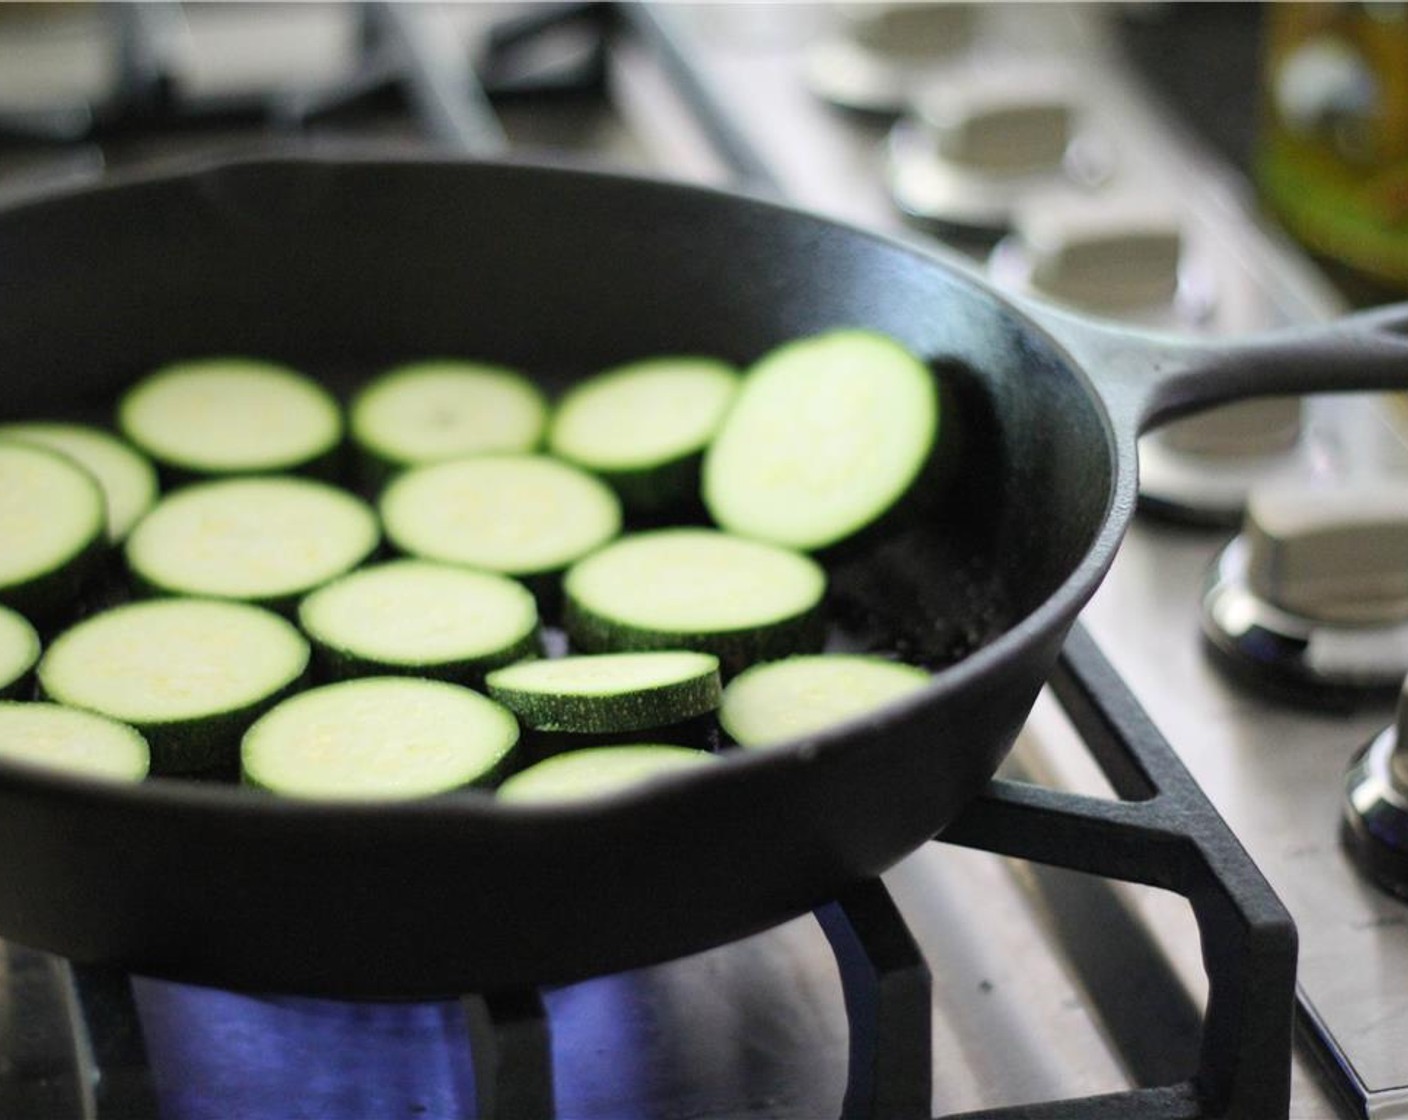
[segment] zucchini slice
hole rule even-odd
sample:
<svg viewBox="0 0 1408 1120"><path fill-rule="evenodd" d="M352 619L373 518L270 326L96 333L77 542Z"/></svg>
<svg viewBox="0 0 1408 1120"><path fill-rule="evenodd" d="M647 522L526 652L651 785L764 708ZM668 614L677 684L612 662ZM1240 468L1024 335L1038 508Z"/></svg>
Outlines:
<svg viewBox="0 0 1408 1120"><path fill-rule="evenodd" d="M572 387L558 403L547 437L550 451L595 473L613 485L627 507L638 512L654 512L697 499L701 456L728 409L739 386L739 374L730 364L711 358L682 356L649 359L610 369Z"/></svg>
<svg viewBox="0 0 1408 1120"><path fill-rule="evenodd" d="M0 757L28 765L104 779L138 781L147 775L150 759L148 743L136 729L100 715L55 704L0 701Z"/></svg>
<svg viewBox="0 0 1408 1120"><path fill-rule="evenodd" d="M37 625L44 626L71 612L78 596L101 565L106 538L106 514L102 492L96 480L70 458L32 443L0 439L0 581L0 605L15 609Z"/></svg>
<svg viewBox="0 0 1408 1120"><path fill-rule="evenodd" d="M816 562L800 553L708 529L670 528L626 536L573 565L564 579L564 625L574 646L585 652L686 649L716 654L725 673L735 673L754 661L773 659L819 648L824 637L820 609L826 588L826 574Z"/></svg>
<svg viewBox="0 0 1408 1120"><path fill-rule="evenodd" d="M704 751L662 744L631 744L596 747L564 752L537 763L509 777L498 787L497 796L504 801L522 804L588 800L613 793L637 785L661 774L681 771L716 761L716 756Z"/></svg>
<svg viewBox="0 0 1408 1120"><path fill-rule="evenodd" d="M0 438L12 438L46 447L67 456L91 474L102 489L105 501L108 541L120 544L136 522L158 500L157 472L147 459L114 435L97 428L75 423L29 421L0 426Z"/></svg>
<svg viewBox="0 0 1408 1120"><path fill-rule="evenodd" d="M248 730L241 747L242 774L248 784L290 797L337 799L398 799L428 796L479 782L492 775L519 737L514 716L492 700L465 688L444 682L392 677L374 677L328 685L300 694L277 705Z"/></svg>
<svg viewBox="0 0 1408 1120"><path fill-rule="evenodd" d="M725 732L740 746L759 747L807 735L876 710L927 685L931 675L922 668L870 655L850 654L805 655L751 667L730 682L724 693L718 719Z"/></svg>
<svg viewBox="0 0 1408 1120"><path fill-rule="evenodd" d="M541 443L549 413L543 392L519 372L500 366L461 360L442 359L410 363L390 369L361 389L349 407L349 429L354 444L366 461L373 480L405 467L480 454L533 451Z"/></svg>
<svg viewBox="0 0 1408 1120"><path fill-rule="evenodd" d="M0 606L0 700L17 700L26 699L32 685L32 671L40 656L41 644L38 634L27 620L16 612Z"/></svg>
<svg viewBox="0 0 1408 1120"><path fill-rule="evenodd" d="M264 473L313 467L334 453L342 441L343 423L340 405L327 390L301 373L276 363L240 357L214 357L175 363L154 371L130 389L118 404L118 425L124 436L160 464L181 474L199 476Z"/></svg>
<svg viewBox="0 0 1408 1120"><path fill-rule="evenodd" d="M190 485L168 494L136 527L126 542L127 563L138 583L153 593L245 600L284 610L292 607L297 597L356 567L377 548L380 532L373 509L357 497L324 483L291 475L226 479Z"/></svg>
<svg viewBox="0 0 1408 1120"><path fill-rule="evenodd" d="M829 547L875 523L907 494L933 456L939 427L939 403L935 376L922 362L894 340L870 331L841 330L785 344L764 357L746 373L740 393L706 454L703 470L703 501L715 521L727 531L807 551Z"/></svg>
<svg viewBox="0 0 1408 1120"><path fill-rule="evenodd" d="M625 732L669 725L709 712L718 707L721 691L718 659L712 655L689 651L586 655L528 662L497 670L487 677L489 695L516 713L521 723L536 730L593 733Z"/></svg>
<svg viewBox="0 0 1408 1120"><path fill-rule="evenodd" d="M55 639L39 662L38 679L43 696L63 704L90 710L132 725L146 737L152 750L152 769L161 773L192 772L234 762L240 737L249 724L304 676L310 657L309 645L289 622L263 609L239 603L189 599L164 599L121 606L87 618Z"/></svg>
<svg viewBox="0 0 1408 1120"><path fill-rule="evenodd" d="M535 597L526 587L504 576L415 559L399 559L355 571L315 591L303 600L298 611L298 622L312 641L322 674L333 679L389 674L423 676L469 684L482 683L484 672L537 654L539 619Z"/></svg>
<svg viewBox="0 0 1408 1120"><path fill-rule="evenodd" d="M401 551L418 557L524 577L557 572L617 535L621 526L621 504L606 484L578 468L543 455L487 455L413 468L392 481L381 496L379 507L388 539Z"/></svg>

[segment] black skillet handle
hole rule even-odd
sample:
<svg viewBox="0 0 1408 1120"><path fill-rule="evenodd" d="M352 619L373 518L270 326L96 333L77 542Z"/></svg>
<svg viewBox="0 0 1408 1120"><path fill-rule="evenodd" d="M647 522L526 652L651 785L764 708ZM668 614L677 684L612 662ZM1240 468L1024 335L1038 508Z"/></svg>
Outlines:
<svg viewBox="0 0 1408 1120"><path fill-rule="evenodd" d="M1088 319L1047 305L1029 302L1023 308L1078 360L1104 401L1114 422L1123 435L1136 435L1175 418L1219 404L1265 395L1331 392L1408 390L1408 302L1353 314L1331 322L1229 339L1190 338L1141 332Z"/></svg>

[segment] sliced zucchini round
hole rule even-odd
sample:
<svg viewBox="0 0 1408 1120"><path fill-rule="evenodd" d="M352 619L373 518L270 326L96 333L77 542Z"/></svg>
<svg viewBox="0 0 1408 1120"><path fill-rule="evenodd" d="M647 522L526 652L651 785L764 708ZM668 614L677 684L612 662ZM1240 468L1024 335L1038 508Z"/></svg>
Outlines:
<svg viewBox="0 0 1408 1120"><path fill-rule="evenodd" d="M248 730L241 747L242 774L248 784L290 797L337 799L398 799L428 796L479 782L491 776L518 739L518 724L506 709L476 692L450 683L395 677L374 677L324 686L290 698L272 709Z"/></svg>
<svg viewBox="0 0 1408 1120"><path fill-rule="evenodd" d="M704 528L673 528L633 534L609 545L572 566L564 580L564 625L574 646L585 652L688 649L716 654L726 673L735 673L754 661L772 659L819 648L823 637L820 609L826 588L825 571L807 556L782 548Z"/></svg>
<svg viewBox="0 0 1408 1120"><path fill-rule="evenodd" d="M68 457L34 444L10 439L0 441L0 582L0 605L14 608L37 625L46 625L71 612L77 597L100 566L106 541L106 515L102 491L94 478Z"/></svg>
<svg viewBox="0 0 1408 1120"><path fill-rule="evenodd" d="M596 747L564 752L537 763L509 777L498 787L497 794L502 800L521 804L587 800L611 794L649 780L659 775L688 769L716 761L716 756L704 751L661 744L631 744Z"/></svg>
<svg viewBox="0 0 1408 1120"><path fill-rule="evenodd" d="M55 704L0 701L0 757L28 765L105 779L138 781L145 777L149 769L150 755L147 742L136 729L92 712L74 709Z"/></svg>
<svg viewBox="0 0 1408 1120"><path fill-rule="evenodd" d="M485 672L532 656L537 652L539 619L535 597L522 584L501 575L414 559L400 559L357 570L313 592L299 604L298 621L312 641L323 674L333 679L389 674L424 676L470 684L482 682Z"/></svg>
<svg viewBox="0 0 1408 1120"><path fill-rule="evenodd" d="M548 447L553 453L596 473L610 483L630 509L651 513L697 498L701 455L728 410L739 385L738 372L730 365L717 359L684 356L653 358L610 369L574 386L559 402L548 432Z"/></svg>
<svg viewBox="0 0 1408 1120"><path fill-rule="evenodd" d="M402 552L425 558L513 575L530 576L558 571L617 535L621 526L621 504L606 484L578 468L542 455L485 455L414 468L395 479L382 494L379 507L388 539Z"/></svg>
<svg viewBox="0 0 1408 1120"><path fill-rule="evenodd" d="M703 500L715 522L731 532L807 551L834 545L878 521L908 493L933 455L939 428L938 392L934 376L922 362L893 339L867 330L841 330L788 343L767 355L746 373L739 395L706 454L703 470Z"/></svg>
<svg viewBox="0 0 1408 1120"><path fill-rule="evenodd" d="M39 662L38 677L42 695L63 704L90 710L135 726L151 744L153 771L164 773L200 771L234 762L242 732L269 706L301 681L311 656L307 642L291 623L261 608L238 603L190 599L165 599L125 605L94 615L58 636Z"/></svg>
<svg viewBox="0 0 1408 1120"><path fill-rule="evenodd" d="M295 598L356 567L378 547L379 529L374 511L364 501L330 485L292 475L226 479L189 485L166 496L133 531L126 544L126 558L134 578L146 589L155 593L244 600L282 609L292 608Z"/></svg>
<svg viewBox="0 0 1408 1120"><path fill-rule="evenodd" d="M589 733L625 732L664 726L696 717L717 708L721 692L718 658L692 650L571 656L516 664L490 673L487 680L489 695L513 711L525 726L538 730Z"/></svg>
<svg viewBox="0 0 1408 1120"><path fill-rule="evenodd" d="M725 690L719 714L720 723L726 733L742 747L760 747L807 735L878 709L927 685L931 675L922 668L869 655L847 654L820 654L796 657L754 666L731 681Z"/></svg>
<svg viewBox="0 0 1408 1120"><path fill-rule="evenodd" d="M91 474L102 489L105 501L108 541L115 543L121 542L136 522L158 500L157 472L147 459L115 436L100 429L76 423L29 421L0 426L0 438L12 438L46 447L67 456Z"/></svg>
<svg viewBox="0 0 1408 1120"><path fill-rule="evenodd" d="M26 699L32 685L32 671L40 656L41 644L38 634L27 620L15 611L0 606L0 700L15 700Z"/></svg>
<svg viewBox="0 0 1408 1120"><path fill-rule="evenodd" d="M534 451L541 443L548 416L547 402L541 391L521 373L504 367L468 361L445 359L411 363L386 371L358 392L349 409L349 428L355 446L384 474L409 466L480 454Z"/></svg>
<svg viewBox="0 0 1408 1120"><path fill-rule="evenodd" d="M126 393L118 405L118 427L129 440L160 464L185 475L208 476L274 472L312 467L332 454L342 441L343 416L337 400L324 388L301 373L276 363L240 357L214 357L173 363L148 375Z"/></svg>

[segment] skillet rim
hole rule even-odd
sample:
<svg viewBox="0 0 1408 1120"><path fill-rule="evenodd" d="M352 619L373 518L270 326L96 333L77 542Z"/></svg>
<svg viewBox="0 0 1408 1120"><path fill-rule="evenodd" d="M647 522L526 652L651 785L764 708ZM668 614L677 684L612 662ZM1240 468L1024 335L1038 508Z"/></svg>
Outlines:
<svg viewBox="0 0 1408 1120"><path fill-rule="evenodd" d="M659 775L631 787L585 800L538 804L501 803L487 790L470 788L424 799L351 801L281 798L233 784L159 776L128 784L0 759L0 789L110 807L134 806L180 814L193 810L224 814L228 820L331 821L351 826L375 819L409 826L450 816L519 822L549 818L586 822L665 797L686 797L689 790L768 768L804 767L824 753L856 749L859 741L882 737L899 724L1027 652L1047 635L1065 630L1102 583L1133 516L1137 483L1136 439L1112 420L1110 402L1085 366L1012 296L1001 292L965 261L920 238L871 229L844 218L738 188L688 182L661 175L510 155L493 159L349 142L230 154L209 154L158 160L88 180L0 197L0 221L93 195L108 195L165 182L191 181L262 167L334 169L346 166L412 165L479 170L511 169L541 177L557 176L715 199L810 221L903 253L973 289L1018 322L1025 336L1037 339L1085 393L1102 430L1110 471L1105 507L1092 540L1063 580L1042 602L985 645L931 675L930 683L875 712L760 750L733 748L715 753L721 764Z"/></svg>

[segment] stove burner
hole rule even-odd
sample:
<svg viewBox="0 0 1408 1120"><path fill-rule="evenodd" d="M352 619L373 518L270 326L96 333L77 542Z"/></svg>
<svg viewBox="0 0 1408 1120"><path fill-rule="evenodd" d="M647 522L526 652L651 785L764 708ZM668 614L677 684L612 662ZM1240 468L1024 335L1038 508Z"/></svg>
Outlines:
<svg viewBox="0 0 1408 1120"><path fill-rule="evenodd" d="M1372 881L1395 896L1408 900L1408 744L1402 731L1408 724L1408 703L1400 703L1397 724L1386 729L1356 754L1346 773L1342 825L1342 837L1351 856Z"/></svg>

